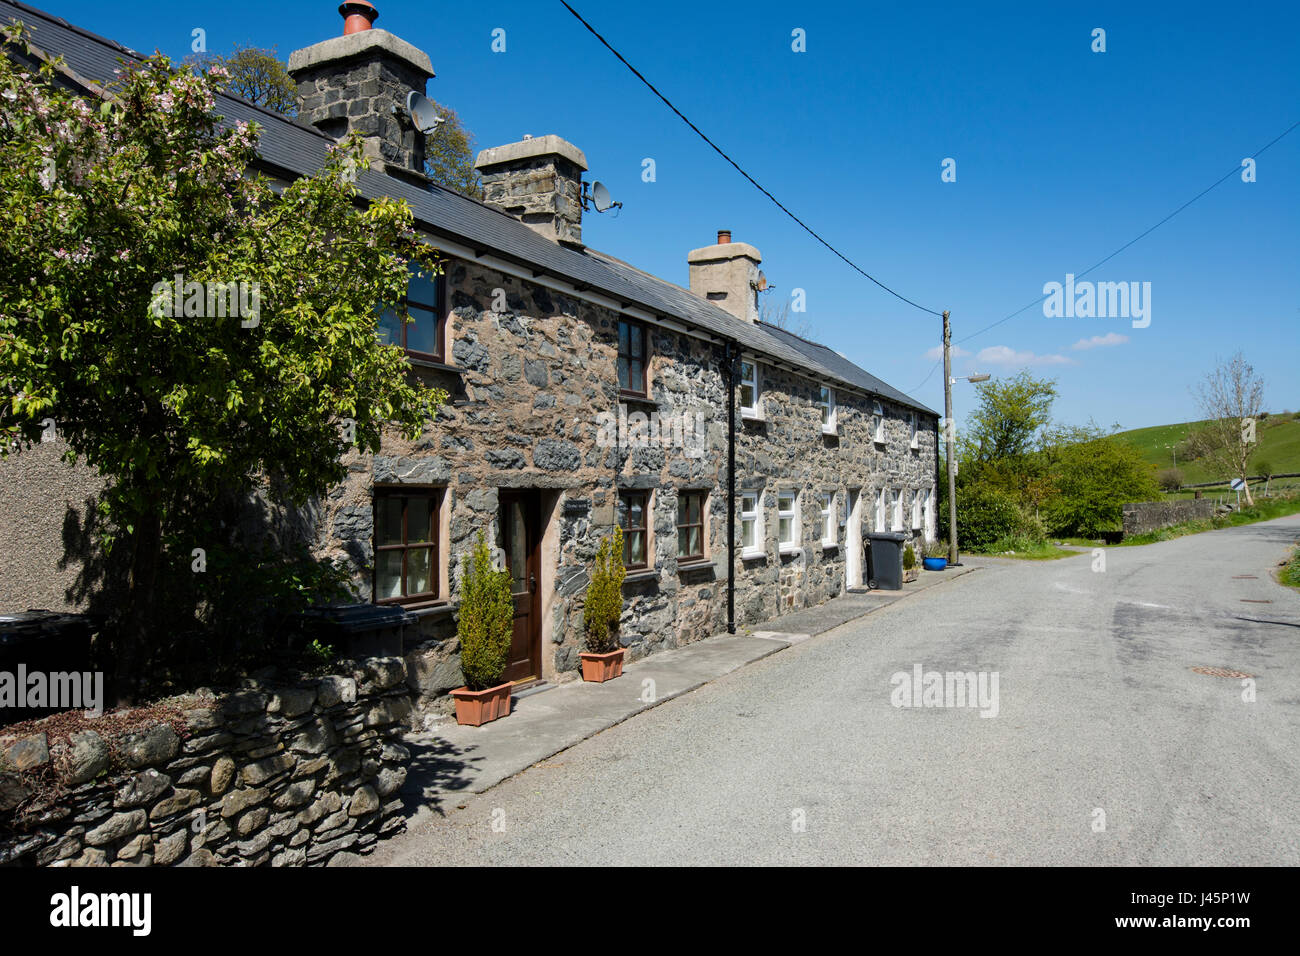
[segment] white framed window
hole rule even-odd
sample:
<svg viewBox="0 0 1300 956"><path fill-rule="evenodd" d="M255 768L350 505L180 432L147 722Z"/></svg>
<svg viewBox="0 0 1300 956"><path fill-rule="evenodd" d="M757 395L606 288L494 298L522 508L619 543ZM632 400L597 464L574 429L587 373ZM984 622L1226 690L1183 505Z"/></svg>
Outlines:
<svg viewBox="0 0 1300 956"><path fill-rule="evenodd" d="M761 492L746 492L741 495L740 507L741 529L741 558L760 557L765 553L761 501Z"/></svg>
<svg viewBox="0 0 1300 956"><path fill-rule="evenodd" d="M797 491L790 489L778 491L778 537L779 549L786 553L798 550L800 542L799 513L799 495Z"/></svg>
<svg viewBox="0 0 1300 956"><path fill-rule="evenodd" d="M915 449L919 448L919 442L918 419L917 412L909 412L910 448Z"/></svg>
<svg viewBox="0 0 1300 956"><path fill-rule="evenodd" d="M925 500L924 529L926 538L933 541L937 539L936 489L932 486L929 490Z"/></svg>
<svg viewBox="0 0 1300 956"><path fill-rule="evenodd" d="M892 531L900 531L904 530L902 493L901 489L894 489L892 493Z"/></svg>
<svg viewBox="0 0 1300 956"><path fill-rule="evenodd" d="M818 394L817 404L821 411L821 429L824 434L835 434L837 430L837 409L834 390L826 386L820 386Z"/></svg>
<svg viewBox="0 0 1300 956"><path fill-rule="evenodd" d="M873 402L872 419L872 438L874 442L884 444L884 414L882 406L880 402Z"/></svg>
<svg viewBox="0 0 1300 956"><path fill-rule="evenodd" d="M740 363L740 410L743 418L759 419L763 418L761 410L759 366L755 361L742 359Z"/></svg>
<svg viewBox="0 0 1300 956"><path fill-rule="evenodd" d="M835 492L821 492L819 496L819 536L823 547L834 547L837 543L837 532L835 502Z"/></svg>
<svg viewBox="0 0 1300 956"><path fill-rule="evenodd" d="M875 502L873 522L873 530L878 532L886 530L886 491L882 488L877 491Z"/></svg>
<svg viewBox="0 0 1300 956"><path fill-rule="evenodd" d="M914 530L923 528L922 519L922 493L919 489L915 489L912 494L911 513L911 526Z"/></svg>

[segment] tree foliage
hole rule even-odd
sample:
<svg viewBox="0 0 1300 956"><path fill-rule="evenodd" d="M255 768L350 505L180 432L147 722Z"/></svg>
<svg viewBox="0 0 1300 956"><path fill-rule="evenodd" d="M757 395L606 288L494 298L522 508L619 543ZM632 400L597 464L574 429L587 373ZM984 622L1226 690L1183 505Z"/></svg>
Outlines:
<svg viewBox="0 0 1300 956"><path fill-rule="evenodd" d="M125 547L131 572L119 622L119 677L130 673L138 649L166 639L151 626L166 540L201 549L212 503L231 489L262 493L272 504L298 505L324 493L347 474L341 460L351 436L362 450L376 451L383 431L393 429L413 439L421 434L446 396L415 381L399 347L381 345L376 336L377 307L402 301L411 268L433 272L436 254L419 242L406 204L384 198L359 207L353 180L365 162L355 140L332 151L324 168L278 192L248 168L256 149L257 127L223 123L212 112L222 69L196 75L157 55L124 73L110 97L91 102L58 84L59 66L44 63L35 75L9 57L0 57L0 436L4 454L36 440L52 418L73 459L81 458L109 481L101 503L105 546ZM237 290L253 311L231 317L220 290ZM5 31L8 43L23 44L17 28Z"/></svg>
<svg viewBox="0 0 1300 956"><path fill-rule="evenodd" d="M1124 503L1150 500L1158 496L1160 490L1149 466L1137 448L1126 442L1110 436L1099 435L1088 440L1061 445L1055 451L1055 468L1058 493L1046 506L1046 523L1054 533L1090 537L1111 529L1122 522L1122 511Z"/></svg>
<svg viewBox="0 0 1300 956"><path fill-rule="evenodd" d="M510 572L494 570L492 556L481 531L476 543L465 564L461 585L461 595L458 616L458 635L461 645L461 665L467 688L476 691L498 686L507 667L513 632L514 608Z"/></svg>
<svg viewBox="0 0 1300 956"><path fill-rule="evenodd" d="M958 444L962 457L958 475L958 544L977 551L1008 537L1040 541L1046 533L1090 536L1119 527L1124 503L1149 499L1159 494L1152 467L1145 463L1137 449L1092 423L1076 427L1052 422L1051 411L1056 392L1055 382L1035 379L1026 370L1008 382L993 381L980 386L981 401L970 428L959 437ZM946 534L947 512L941 509L941 527Z"/></svg>
<svg viewBox="0 0 1300 956"><path fill-rule="evenodd" d="M279 114L292 117L297 115L298 86L289 74L285 63L279 60L274 49L236 46L231 54L224 56L217 54L196 54L186 58L186 63L205 73L210 73L214 67L226 73L221 83L223 89Z"/></svg>
<svg viewBox="0 0 1300 956"><path fill-rule="evenodd" d="M1006 380L993 379L976 385L980 403L970 417L970 424L964 437L971 447L972 457L976 462L984 462L1011 459L1027 454L1034 446L1041 429L1049 424L1051 407L1057 393L1055 381L1036 379L1025 369L1014 378Z"/></svg>
<svg viewBox="0 0 1300 956"><path fill-rule="evenodd" d="M445 119L435 131L426 137L426 173L435 183L472 198L481 199L483 194L480 177L474 168L475 152L473 147L474 137L465 127L455 109L435 103L434 108Z"/></svg>
<svg viewBox="0 0 1300 956"><path fill-rule="evenodd" d="M1207 464L1225 478L1241 478L1245 484L1244 491L1247 505L1254 505L1248 479L1251 459L1258 449L1254 434L1254 423L1263 413L1263 396L1264 384L1240 351L1225 362L1221 362L1207 374L1193 391L1202 411L1209 420L1204 428L1205 451L1203 456Z"/></svg>

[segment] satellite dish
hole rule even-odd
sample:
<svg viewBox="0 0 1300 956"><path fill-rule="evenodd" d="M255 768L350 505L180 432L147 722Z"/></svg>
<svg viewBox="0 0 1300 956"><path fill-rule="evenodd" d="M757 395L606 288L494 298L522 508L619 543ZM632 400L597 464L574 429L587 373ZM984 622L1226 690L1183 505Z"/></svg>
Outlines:
<svg viewBox="0 0 1300 956"><path fill-rule="evenodd" d="M610 193L607 187L599 181L594 181L591 186L591 199L594 206L597 211L603 213L614 207L622 207L621 203L613 201Z"/></svg>
<svg viewBox="0 0 1300 956"><path fill-rule="evenodd" d="M434 103L422 94L412 90L408 95L406 102L406 109L417 129L424 134L431 134L446 118L438 115Z"/></svg>

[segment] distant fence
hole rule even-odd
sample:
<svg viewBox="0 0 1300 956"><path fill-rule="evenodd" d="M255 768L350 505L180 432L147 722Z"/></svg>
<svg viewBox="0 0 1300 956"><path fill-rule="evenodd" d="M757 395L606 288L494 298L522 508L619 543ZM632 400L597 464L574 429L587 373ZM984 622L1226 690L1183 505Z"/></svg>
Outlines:
<svg viewBox="0 0 1300 956"><path fill-rule="evenodd" d="M1228 486L1233 479L1226 479L1218 481L1180 485L1179 490ZM1247 476L1247 482L1269 482L1279 479L1300 477L1300 473L1285 473L1268 476Z"/></svg>
<svg viewBox="0 0 1300 956"><path fill-rule="evenodd" d="M1211 518L1214 514L1215 505L1213 501L1204 498L1156 502L1128 503L1123 506L1123 534L1125 538L1189 520Z"/></svg>

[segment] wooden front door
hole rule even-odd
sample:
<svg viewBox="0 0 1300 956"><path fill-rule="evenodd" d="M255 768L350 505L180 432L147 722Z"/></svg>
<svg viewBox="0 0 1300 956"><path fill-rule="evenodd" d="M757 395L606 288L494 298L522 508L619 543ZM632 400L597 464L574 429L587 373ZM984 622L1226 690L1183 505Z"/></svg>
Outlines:
<svg viewBox="0 0 1300 956"><path fill-rule="evenodd" d="M511 577L514 606L514 629L509 660L504 676L505 681L524 683L541 678L541 629L539 580L540 574L540 497L537 491L503 491L499 493L501 545Z"/></svg>

